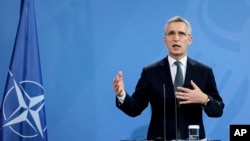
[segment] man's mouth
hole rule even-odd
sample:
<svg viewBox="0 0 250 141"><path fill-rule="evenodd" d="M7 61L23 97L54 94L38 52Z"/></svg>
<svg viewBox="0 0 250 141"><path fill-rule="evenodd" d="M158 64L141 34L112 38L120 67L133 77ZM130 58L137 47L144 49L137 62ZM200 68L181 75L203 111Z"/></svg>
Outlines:
<svg viewBox="0 0 250 141"><path fill-rule="evenodd" d="M178 48L182 46L175 44L171 46L175 47L173 48L177 48L178 46Z"/></svg>

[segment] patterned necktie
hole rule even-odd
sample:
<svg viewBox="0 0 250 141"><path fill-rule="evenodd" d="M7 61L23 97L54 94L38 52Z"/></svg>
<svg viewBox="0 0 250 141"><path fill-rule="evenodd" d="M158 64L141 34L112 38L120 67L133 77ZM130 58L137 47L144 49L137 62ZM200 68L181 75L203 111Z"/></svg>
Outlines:
<svg viewBox="0 0 250 141"><path fill-rule="evenodd" d="M177 90L178 85L179 86L183 86L183 77L182 70L180 66L181 62L177 61L174 63L177 67L176 76L175 75L174 85L174 89L176 93L176 91L180 91L181 90ZM177 140L181 138L181 134L179 126L179 120L177 120L181 117L180 116L178 113L180 107L179 101L180 100L176 99L176 108L178 105L178 110L176 109L175 108L176 114L175 112L176 116L176 140Z"/></svg>
<svg viewBox="0 0 250 141"><path fill-rule="evenodd" d="M177 91L178 91L177 88L179 86L183 86L183 77L182 70L180 66L181 62L180 61L176 61L174 64L177 66L176 77L175 75L174 86L174 90Z"/></svg>

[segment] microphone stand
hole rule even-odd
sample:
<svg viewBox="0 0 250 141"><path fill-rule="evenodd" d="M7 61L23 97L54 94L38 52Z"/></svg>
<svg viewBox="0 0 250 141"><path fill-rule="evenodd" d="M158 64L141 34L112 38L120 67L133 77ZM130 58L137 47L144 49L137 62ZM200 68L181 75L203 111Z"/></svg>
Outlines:
<svg viewBox="0 0 250 141"><path fill-rule="evenodd" d="M166 139L166 93L165 82L163 85L163 89L164 103L164 109L163 107L164 113L164 141L168 141ZM178 109L179 105L177 98L175 96L175 124L176 132L175 130L176 137L176 141L178 141L178 114L177 109L178 111L177 107Z"/></svg>
<svg viewBox="0 0 250 141"><path fill-rule="evenodd" d="M178 111L177 106L178 106L177 103L178 105L177 100L175 96L175 121L176 135L176 141L178 141L178 120L177 122L178 118L178 116L177 109Z"/></svg>
<svg viewBox="0 0 250 141"><path fill-rule="evenodd" d="M164 109L163 107L164 113L164 141L166 141L166 96L165 83L163 84L163 88L164 102Z"/></svg>

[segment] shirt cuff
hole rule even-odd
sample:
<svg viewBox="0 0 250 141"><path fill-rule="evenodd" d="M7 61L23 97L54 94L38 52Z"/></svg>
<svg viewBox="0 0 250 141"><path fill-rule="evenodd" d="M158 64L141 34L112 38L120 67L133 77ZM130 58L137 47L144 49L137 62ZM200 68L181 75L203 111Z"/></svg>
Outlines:
<svg viewBox="0 0 250 141"><path fill-rule="evenodd" d="M118 99L121 104L123 104L126 96L126 94L127 93L123 92L123 96L117 96Z"/></svg>

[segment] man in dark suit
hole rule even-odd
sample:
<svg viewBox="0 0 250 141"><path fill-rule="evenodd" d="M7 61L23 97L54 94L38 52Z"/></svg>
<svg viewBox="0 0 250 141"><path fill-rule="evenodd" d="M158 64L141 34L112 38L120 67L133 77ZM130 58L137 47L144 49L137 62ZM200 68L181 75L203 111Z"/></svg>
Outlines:
<svg viewBox="0 0 250 141"><path fill-rule="evenodd" d="M187 56L187 51L188 47L192 42L191 27L188 21L181 17L177 16L172 18L166 23L164 41L168 49L168 55L161 60L143 68L140 78L136 86L135 92L131 96L125 91L122 73L120 70L118 74L114 79L113 85L116 95L116 106L128 115L134 117L140 115L141 113L148 105L150 102L152 113L148 132L147 139L151 140L159 138L170 140L175 139L188 139L188 125L200 125L200 130L199 135L200 139L206 138L202 117L203 109L209 117L221 117L223 113L224 105L223 101L218 92L213 72L211 68ZM180 65L183 84L176 88L174 87L177 70L176 61L180 61Z"/></svg>

